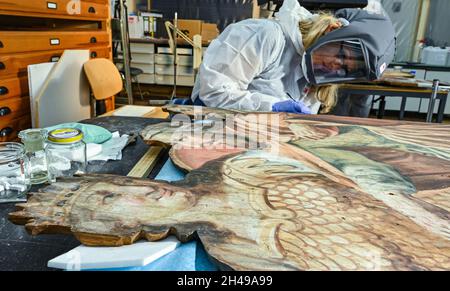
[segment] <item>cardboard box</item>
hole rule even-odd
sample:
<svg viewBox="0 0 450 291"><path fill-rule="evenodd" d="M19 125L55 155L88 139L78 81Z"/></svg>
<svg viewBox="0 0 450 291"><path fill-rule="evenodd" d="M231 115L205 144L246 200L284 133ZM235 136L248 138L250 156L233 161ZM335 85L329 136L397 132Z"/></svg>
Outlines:
<svg viewBox="0 0 450 291"><path fill-rule="evenodd" d="M178 21L178 28L191 39L193 39L193 36L197 34L201 36L202 30L202 21L200 20L180 19ZM181 36L177 38L181 39Z"/></svg>
<svg viewBox="0 0 450 291"><path fill-rule="evenodd" d="M219 30L217 26L217 24L211 23L203 23L202 26L202 33L201 31L202 41L204 43L209 43L216 38L219 34Z"/></svg>
<svg viewBox="0 0 450 291"><path fill-rule="evenodd" d="M184 33L191 39L197 34L202 36L202 44L209 44L213 40L219 35L219 31L217 25L213 23L205 23L201 20L179 19L178 24L179 29ZM178 39L182 39L179 36Z"/></svg>

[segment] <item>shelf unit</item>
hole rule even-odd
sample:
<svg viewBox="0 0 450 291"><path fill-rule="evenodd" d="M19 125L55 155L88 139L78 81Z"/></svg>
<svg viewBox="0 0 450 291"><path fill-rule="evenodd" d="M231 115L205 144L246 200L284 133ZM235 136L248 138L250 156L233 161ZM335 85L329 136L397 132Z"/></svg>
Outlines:
<svg viewBox="0 0 450 291"><path fill-rule="evenodd" d="M17 0L0 0L0 142L16 140L18 132L31 126L27 66L33 64L58 61L65 49L89 49L91 58L103 58L112 59L110 19L110 0L82 0L78 1L64 0L35 0L31 1ZM114 96L107 100L107 111L114 110Z"/></svg>

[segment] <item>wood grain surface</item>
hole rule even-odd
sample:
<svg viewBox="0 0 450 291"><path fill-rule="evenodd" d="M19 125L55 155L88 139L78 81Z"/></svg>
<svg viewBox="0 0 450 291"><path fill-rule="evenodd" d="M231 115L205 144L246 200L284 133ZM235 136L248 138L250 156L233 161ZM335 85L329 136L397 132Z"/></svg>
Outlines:
<svg viewBox="0 0 450 291"><path fill-rule="evenodd" d="M230 149L210 136L220 133L219 127L206 121L190 125L166 123L147 127L141 134L149 144L171 144L175 163L190 171L185 180L172 183L106 175L93 175L63 179L31 196L27 203L18 205L18 211L10 214L10 221L24 225L32 233L71 233L85 245L118 245L129 244L139 239L160 240L173 233L182 241L197 239L202 241L206 250L224 269L247 270L450 270L450 134L450 125L421 124L323 116L318 117L281 114L272 115L262 114L257 118L276 117L279 127L273 122L266 122L267 127L257 135L256 149L247 149L252 141L250 136L243 148ZM242 127L252 133L254 118L245 114L236 114L232 128L237 132ZM280 136L259 142L260 137L275 131ZM205 130L201 135L188 135L200 126ZM175 112L191 113L188 108L173 108ZM205 159L198 160L201 150ZM197 138L196 147L190 147Z"/></svg>

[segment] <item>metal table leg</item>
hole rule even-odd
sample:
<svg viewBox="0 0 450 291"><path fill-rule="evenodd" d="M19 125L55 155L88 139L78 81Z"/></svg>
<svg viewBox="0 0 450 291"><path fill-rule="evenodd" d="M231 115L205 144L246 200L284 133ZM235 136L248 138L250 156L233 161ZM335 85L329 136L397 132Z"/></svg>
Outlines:
<svg viewBox="0 0 450 291"><path fill-rule="evenodd" d="M378 119L382 119L384 117L386 101L385 100L385 96L380 96L379 102L380 101L378 113L377 117Z"/></svg>
<svg viewBox="0 0 450 291"><path fill-rule="evenodd" d="M445 110L447 102L447 99L448 95L446 95L442 94L440 100L439 99L439 104L437 120L438 123L442 123L444 119Z"/></svg>
<svg viewBox="0 0 450 291"><path fill-rule="evenodd" d="M433 118L434 108L436 99L438 94L439 88L439 80L435 79L433 82L433 87L432 94L430 100L429 105L426 122L431 123Z"/></svg>
<svg viewBox="0 0 450 291"><path fill-rule="evenodd" d="M406 105L407 97L402 97L401 105L400 109L400 113L399 120L403 120L404 118Z"/></svg>

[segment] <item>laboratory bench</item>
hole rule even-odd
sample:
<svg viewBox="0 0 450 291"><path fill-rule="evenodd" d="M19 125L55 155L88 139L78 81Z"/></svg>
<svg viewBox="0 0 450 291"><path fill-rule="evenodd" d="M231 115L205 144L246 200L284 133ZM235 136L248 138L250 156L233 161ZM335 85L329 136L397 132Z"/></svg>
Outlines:
<svg viewBox="0 0 450 291"><path fill-rule="evenodd" d="M409 98L406 102L400 94L396 96L385 97L385 103L379 102L375 104L374 109L384 111L401 111L402 107L404 112L415 113L418 115L422 115L427 113L429 106L429 98ZM402 70L407 71L414 71L416 79L432 81L437 79L441 82L450 83L450 67L443 66L439 66L417 63L397 62L399 63L391 63L390 68L398 67L402 67ZM450 115L450 104L448 101L443 110L443 115ZM436 112L439 108L435 108Z"/></svg>

